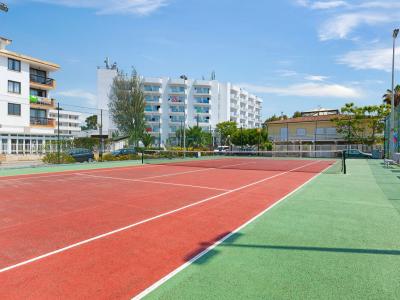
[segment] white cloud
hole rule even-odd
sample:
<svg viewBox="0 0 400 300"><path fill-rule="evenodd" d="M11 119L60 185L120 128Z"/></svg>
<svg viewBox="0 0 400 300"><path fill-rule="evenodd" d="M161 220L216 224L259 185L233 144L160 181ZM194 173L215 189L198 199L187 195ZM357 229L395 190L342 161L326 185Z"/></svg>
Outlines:
<svg viewBox="0 0 400 300"><path fill-rule="evenodd" d="M372 69L385 71L390 72L392 67L392 48L383 48L379 49L358 50L352 51L347 53L338 59L339 63L347 65L352 68L360 70ZM398 48L396 57L399 61L400 57L400 48Z"/></svg>
<svg viewBox="0 0 400 300"><path fill-rule="evenodd" d="M340 7L347 7L348 5L348 3L344 1L318 1L313 3L309 6L313 9L318 9L323 10L328 9L332 9Z"/></svg>
<svg viewBox="0 0 400 300"><path fill-rule="evenodd" d="M338 84L326 84L320 83L308 82L306 83L290 85L286 87L280 87L257 85L245 83L241 83L240 85L255 93L274 94L280 96L289 96L312 97L337 98L357 98L361 97L361 92L355 88Z"/></svg>
<svg viewBox="0 0 400 300"><path fill-rule="evenodd" d="M309 81L319 81L321 82L326 80L330 77L319 75L308 75L303 78Z"/></svg>
<svg viewBox="0 0 400 300"><path fill-rule="evenodd" d="M58 96L70 98L81 99L85 101L85 105L89 106L90 108L94 108L97 106L97 102L96 95L92 93L83 90L77 89L73 89L75 90L61 91L56 93L56 96Z"/></svg>
<svg viewBox="0 0 400 300"><path fill-rule="evenodd" d="M400 1L396 0L375 1L355 0L350 1L338 0L323 1L297 0L297 4L312 10L322 10L326 11L323 16L325 20L320 27L319 32L319 38L323 41L334 39L346 39L355 40L350 34L358 28L364 26L378 26L376 25L395 23L400 17Z"/></svg>
<svg viewBox="0 0 400 300"><path fill-rule="evenodd" d="M317 10L323 10L332 9L345 6L349 6L349 4L345 1L338 0L326 1L318 1L300 0L296 0L296 3L301 6L306 7Z"/></svg>
<svg viewBox="0 0 400 300"><path fill-rule="evenodd" d="M31 1L53 4L66 6L73 7L77 7L90 8L96 10L96 14L126 14L147 15L157 10L161 7L167 5L169 0L33 0Z"/></svg>
<svg viewBox="0 0 400 300"><path fill-rule="evenodd" d="M280 75L278 76L285 77L293 77L298 75L298 73L297 72L293 70L282 69L280 70L276 70L275 72Z"/></svg>
<svg viewBox="0 0 400 300"><path fill-rule="evenodd" d="M360 13L354 13L342 14L334 17L330 19L324 23L319 31L319 37L322 41L333 39L342 39L347 38L352 31L358 27L363 24L372 25L383 23L392 22L391 18L386 14L382 13L375 13L364 12Z"/></svg>

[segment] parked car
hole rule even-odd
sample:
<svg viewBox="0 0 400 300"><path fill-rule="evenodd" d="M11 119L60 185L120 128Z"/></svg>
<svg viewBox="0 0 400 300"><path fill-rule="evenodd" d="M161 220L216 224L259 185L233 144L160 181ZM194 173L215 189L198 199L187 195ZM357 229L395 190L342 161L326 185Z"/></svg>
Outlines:
<svg viewBox="0 0 400 300"><path fill-rule="evenodd" d="M228 146L217 146L219 147L215 149L214 152L226 152L230 150L230 147Z"/></svg>
<svg viewBox="0 0 400 300"><path fill-rule="evenodd" d="M124 155L132 155L137 154L137 151L133 148L125 148L117 150L111 152L111 155L116 157Z"/></svg>
<svg viewBox="0 0 400 300"><path fill-rule="evenodd" d="M82 148L74 148L67 151L67 153L73 157L77 162L92 162L94 159L94 154L91 150Z"/></svg>
<svg viewBox="0 0 400 300"><path fill-rule="evenodd" d="M370 153L366 153L361 151L357 149L348 149L350 150L346 150L346 158L364 158L368 159L372 158L372 154Z"/></svg>

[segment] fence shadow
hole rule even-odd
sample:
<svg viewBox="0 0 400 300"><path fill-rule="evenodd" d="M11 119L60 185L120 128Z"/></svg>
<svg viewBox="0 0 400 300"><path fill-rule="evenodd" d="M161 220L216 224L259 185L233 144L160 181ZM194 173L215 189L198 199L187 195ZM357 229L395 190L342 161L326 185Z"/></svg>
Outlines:
<svg viewBox="0 0 400 300"><path fill-rule="evenodd" d="M230 247L234 248L255 249L261 249L275 251L303 251L329 253L344 253L368 255L381 255L400 256L400 249L373 249L351 248L329 247L298 246L282 245L242 244L236 242L243 234L241 233L234 233L227 238L226 236L232 233L230 232L226 232L219 235L209 241L199 243L199 247L185 256L185 261L190 261L199 256L196 260L192 261L193 264L200 265L206 264L214 257L220 253L222 248ZM210 250L202 256L200 256L206 249L218 241L225 238L226 239L215 248Z"/></svg>
<svg viewBox="0 0 400 300"><path fill-rule="evenodd" d="M189 261L199 255L208 248L213 245L217 242L223 239L224 239L223 243L225 243L228 245L233 243L242 235L244 234L240 233L236 233L232 234L232 232L225 232L223 233L218 235L212 239L208 241L206 241L199 243L199 247L185 256L185 261ZM200 265L207 263L209 260L220 252L214 248L213 248L204 255L191 263L196 264Z"/></svg>
<svg viewBox="0 0 400 300"><path fill-rule="evenodd" d="M319 247L297 246L270 245L239 244L221 244L222 247L229 247L248 248L259 249L282 250L305 251L323 252L340 253L368 254L381 255L391 255L400 256L400 250L373 249L349 248L339 248Z"/></svg>

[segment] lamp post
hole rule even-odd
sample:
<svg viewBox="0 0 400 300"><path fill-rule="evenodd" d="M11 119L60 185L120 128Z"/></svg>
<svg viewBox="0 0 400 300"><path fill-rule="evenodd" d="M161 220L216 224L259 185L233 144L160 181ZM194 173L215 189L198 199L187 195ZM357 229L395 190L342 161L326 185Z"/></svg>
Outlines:
<svg viewBox="0 0 400 300"><path fill-rule="evenodd" d="M4 3L1 3L0 1L0 10L4 12L8 12L9 8L8 10L8 5Z"/></svg>
<svg viewBox="0 0 400 300"><path fill-rule="evenodd" d="M184 103L184 118L183 139L183 156L185 159L186 155L186 116L186 92L185 92ZM180 78L183 79L184 84L185 88L185 91L186 91L186 80L188 80L189 79L185 76L187 75L181 75Z"/></svg>
<svg viewBox="0 0 400 300"><path fill-rule="evenodd" d="M391 117L390 128L390 132L389 136L390 140L389 146L390 144L389 156L393 158L393 155L396 150L396 146L394 143L394 133L395 125L394 127L395 117L395 86L394 88L395 82L394 84L395 78L395 63L396 39L399 33L399 29L394 29L393 34L393 46L392 67L392 88L391 109Z"/></svg>

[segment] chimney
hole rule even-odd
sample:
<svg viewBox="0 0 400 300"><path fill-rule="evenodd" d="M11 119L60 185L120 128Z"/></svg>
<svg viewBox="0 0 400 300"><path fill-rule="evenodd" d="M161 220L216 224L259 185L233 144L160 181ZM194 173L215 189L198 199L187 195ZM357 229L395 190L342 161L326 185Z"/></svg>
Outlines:
<svg viewBox="0 0 400 300"><path fill-rule="evenodd" d="M2 50L6 49L6 47L12 43L12 40L2 37L0 37L0 50Z"/></svg>

